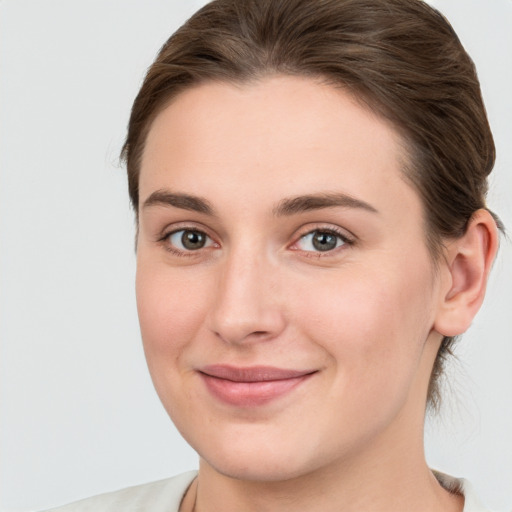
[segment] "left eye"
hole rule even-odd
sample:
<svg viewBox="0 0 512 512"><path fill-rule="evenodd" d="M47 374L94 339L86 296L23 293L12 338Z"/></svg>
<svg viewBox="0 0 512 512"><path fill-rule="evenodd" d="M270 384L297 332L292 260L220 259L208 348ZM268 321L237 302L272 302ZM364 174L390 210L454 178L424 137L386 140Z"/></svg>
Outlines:
<svg viewBox="0 0 512 512"><path fill-rule="evenodd" d="M193 251L212 246L214 241L202 231L189 229L183 229L169 234L166 238L173 247L181 251Z"/></svg>
<svg viewBox="0 0 512 512"><path fill-rule="evenodd" d="M330 251L343 245L348 242L344 237L332 231L320 230L315 230L301 237L296 244L299 250L306 251L325 252Z"/></svg>

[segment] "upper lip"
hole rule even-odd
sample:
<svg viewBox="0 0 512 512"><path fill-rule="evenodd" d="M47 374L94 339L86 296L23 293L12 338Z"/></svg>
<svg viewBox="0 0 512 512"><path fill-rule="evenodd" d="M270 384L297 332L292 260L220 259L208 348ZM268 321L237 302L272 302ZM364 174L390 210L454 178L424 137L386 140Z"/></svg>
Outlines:
<svg viewBox="0 0 512 512"><path fill-rule="evenodd" d="M238 367L227 365L210 365L199 368L201 369L197 370L201 373L211 377L237 382L257 382L281 380L291 379L300 377L315 373L316 370L304 370L286 369L269 366Z"/></svg>

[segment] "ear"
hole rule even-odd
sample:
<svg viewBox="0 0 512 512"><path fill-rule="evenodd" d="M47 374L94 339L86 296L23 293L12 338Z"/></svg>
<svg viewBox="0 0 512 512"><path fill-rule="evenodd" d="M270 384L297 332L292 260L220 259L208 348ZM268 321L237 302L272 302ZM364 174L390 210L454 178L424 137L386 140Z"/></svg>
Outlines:
<svg viewBox="0 0 512 512"><path fill-rule="evenodd" d="M471 324L484 299L488 276L498 248L498 236L496 223L488 210L480 209L474 213L469 222L465 234L460 238L451 241L447 244L441 277L441 295L438 309L433 329L444 336L455 336L461 334L467 330Z"/></svg>

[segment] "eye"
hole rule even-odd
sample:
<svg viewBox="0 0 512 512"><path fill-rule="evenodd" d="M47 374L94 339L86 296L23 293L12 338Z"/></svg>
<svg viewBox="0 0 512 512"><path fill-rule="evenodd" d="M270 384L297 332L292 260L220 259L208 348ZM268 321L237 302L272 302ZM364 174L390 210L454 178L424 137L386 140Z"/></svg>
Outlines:
<svg viewBox="0 0 512 512"><path fill-rule="evenodd" d="M193 229L180 229L182 230L175 231L169 234L165 237L168 242L172 247L172 248L182 252L195 251L208 247L213 246L214 244L213 240L201 231Z"/></svg>
<svg viewBox="0 0 512 512"><path fill-rule="evenodd" d="M331 230L314 230L301 237L295 245L300 250L310 252L326 252L331 251L350 242L347 238L342 235Z"/></svg>

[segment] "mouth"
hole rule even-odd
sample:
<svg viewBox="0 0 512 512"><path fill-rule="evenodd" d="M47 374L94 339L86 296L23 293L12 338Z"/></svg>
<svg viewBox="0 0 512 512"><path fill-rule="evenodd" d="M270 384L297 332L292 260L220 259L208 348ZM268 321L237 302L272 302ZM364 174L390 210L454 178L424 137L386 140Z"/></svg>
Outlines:
<svg viewBox="0 0 512 512"><path fill-rule="evenodd" d="M239 407L252 407L265 404L287 394L315 374L318 370L303 370L285 369L266 366L242 367L235 367L227 365L212 365L200 368L198 372L210 392L214 397L227 404Z"/></svg>

